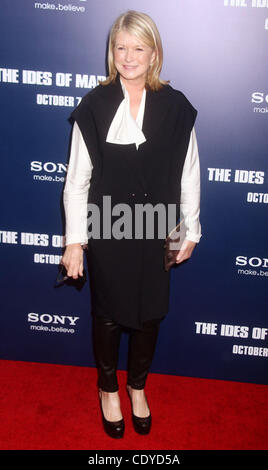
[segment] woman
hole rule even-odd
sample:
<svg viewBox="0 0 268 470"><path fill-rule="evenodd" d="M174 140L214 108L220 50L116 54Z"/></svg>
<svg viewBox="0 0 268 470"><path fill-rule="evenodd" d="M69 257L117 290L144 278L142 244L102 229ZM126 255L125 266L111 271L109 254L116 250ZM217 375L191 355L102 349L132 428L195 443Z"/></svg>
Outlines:
<svg viewBox="0 0 268 470"><path fill-rule="evenodd" d="M86 95L71 115L73 122L71 153L64 192L64 204L66 216L66 249L61 261L66 267L68 276L77 279L83 272L83 247L88 248L86 252L90 277L93 319L93 334L98 374L99 397L105 431L112 437L122 437L124 433L124 419L121 412L116 373L121 333L124 327L130 331L127 388L132 406L132 417L135 430L143 435L150 431L152 418L144 388L155 349L160 323L168 312L170 272L165 271L163 260L164 255L163 240L169 232L166 227L161 239L154 225L153 234L147 236L149 227L140 226L144 220L136 217L135 209L142 207L175 207L176 221L179 214L184 217L184 236L180 242L180 250L175 262L180 263L190 257L201 236L199 218L200 181L198 152L194 124L197 112L184 95L160 79L163 56L160 36L155 24L148 15L131 10L117 18L110 32L108 55L109 77ZM122 219L118 218L123 209L127 211ZM91 215L89 224L87 217L89 207Z"/></svg>

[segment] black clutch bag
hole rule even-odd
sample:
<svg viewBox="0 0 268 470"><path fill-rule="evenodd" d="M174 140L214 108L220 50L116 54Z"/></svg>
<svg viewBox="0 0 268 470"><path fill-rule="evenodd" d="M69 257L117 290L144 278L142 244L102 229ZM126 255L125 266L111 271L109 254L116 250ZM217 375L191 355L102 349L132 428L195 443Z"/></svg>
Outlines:
<svg viewBox="0 0 268 470"><path fill-rule="evenodd" d="M58 267L58 275L54 285L54 287L59 287L65 284L74 286L77 290L81 290L83 286L86 282L87 281L87 277L85 268L83 269L83 273L81 277L79 274L77 279L72 278L72 277L67 275L67 271L65 267L61 262ZM88 244L84 243L82 246L83 250L86 251L88 250Z"/></svg>
<svg viewBox="0 0 268 470"><path fill-rule="evenodd" d="M180 234L179 236L180 228L180 222L169 234L165 241L164 246L164 265L165 271L169 271L169 270L176 262L176 258L180 250L176 249L176 245L180 240Z"/></svg>
<svg viewBox="0 0 268 470"><path fill-rule="evenodd" d="M85 267L83 270L83 274L81 277L79 274L77 279L72 278L72 277L67 275L67 271L64 265L63 264L59 264L59 270L57 278L55 282L54 287L59 287L65 284L74 286L75 288L79 290L83 287L87 280L87 277Z"/></svg>

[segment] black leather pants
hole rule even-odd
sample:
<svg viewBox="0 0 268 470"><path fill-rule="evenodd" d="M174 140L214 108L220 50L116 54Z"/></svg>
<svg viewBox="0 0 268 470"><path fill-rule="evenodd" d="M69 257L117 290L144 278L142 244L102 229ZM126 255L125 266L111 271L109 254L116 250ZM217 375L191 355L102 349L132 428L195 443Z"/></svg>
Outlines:
<svg viewBox="0 0 268 470"><path fill-rule="evenodd" d="M109 319L97 315L93 315L93 338L95 351L96 363L98 370L98 387L107 392L114 392L119 390L116 372L117 368L121 334L124 327ZM148 374L154 354L161 320L151 320L143 324L144 328L141 330L129 329L128 362L128 367L127 384L136 389L144 389Z"/></svg>

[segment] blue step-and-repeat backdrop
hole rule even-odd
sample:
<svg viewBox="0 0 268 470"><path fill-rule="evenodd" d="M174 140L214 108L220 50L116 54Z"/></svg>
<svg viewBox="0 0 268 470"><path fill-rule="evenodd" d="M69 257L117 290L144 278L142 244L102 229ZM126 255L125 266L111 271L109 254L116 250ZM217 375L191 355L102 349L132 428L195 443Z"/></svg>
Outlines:
<svg viewBox="0 0 268 470"><path fill-rule="evenodd" d="M147 13L155 20L163 40L164 54L163 79L169 79L173 87L183 91L198 111L196 125L201 167L201 222L203 235L190 260L172 270L169 312L162 324L151 372L267 384L268 336L267 308L268 268L267 235L268 179L267 151L268 89L268 0L97 0L63 0L59 1L1 0L0 88L1 110L1 224L0 228L1 272L0 358L6 359L86 366L95 366L91 326L92 321L89 283L80 292L71 286L54 287L58 263L63 253L64 239L64 215L62 197L68 159L71 128L68 117L83 96L106 76L105 57L108 31L117 16L130 8ZM128 335L123 333L118 368L126 370Z"/></svg>

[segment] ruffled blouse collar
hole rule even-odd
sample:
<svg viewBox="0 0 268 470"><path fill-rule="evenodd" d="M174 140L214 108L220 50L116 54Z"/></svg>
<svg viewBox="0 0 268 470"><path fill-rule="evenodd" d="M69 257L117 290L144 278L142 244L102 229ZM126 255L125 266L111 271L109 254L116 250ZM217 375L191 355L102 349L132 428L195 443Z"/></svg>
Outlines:
<svg viewBox="0 0 268 470"><path fill-rule="evenodd" d="M120 78L120 82L123 90L124 98L120 104L113 119L111 124L107 135L106 142L111 143L125 145L135 143L138 151L139 145L146 141L146 139L142 131L145 104L146 94L146 89L144 88L142 97L139 109L137 116L135 120L131 114L130 109L130 101L128 92Z"/></svg>

